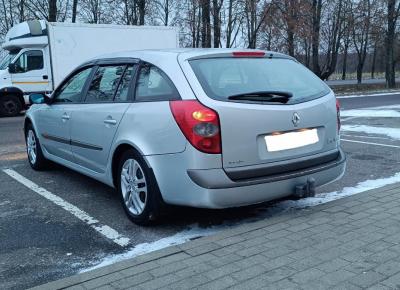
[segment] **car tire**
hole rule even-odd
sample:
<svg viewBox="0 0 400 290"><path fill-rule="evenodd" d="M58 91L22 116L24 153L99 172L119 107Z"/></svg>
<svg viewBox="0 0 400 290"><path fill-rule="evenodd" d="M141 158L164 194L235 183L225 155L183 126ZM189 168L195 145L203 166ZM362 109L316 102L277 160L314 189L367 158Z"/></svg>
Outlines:
<svg viewBox="0 0 400 290"><path fill-rule="evenodd" d="M159 188L156 181L153 171L147 165L142 156L132 149L123 153L120 160L117 173L117 188L124 211L131 221L138 225L142 225L144 226L154 224L161 214L162 209L164 205Z"/></svg>
<svg viewBox="0 0 400 290"><path fill-rule="evenodd" d="M48 160L44 157L39 140L31 124L29 124L26 128L25 133L25 137L28 159L29 164L32 168L33 169L38 171L46 169L48 164Z"/></svg>
<svg viewBox="0 0 400 290"><path fill-rule="evenodd" d="M17 96L13 95L7 95L0 97L0 115L7 117L11 117L19 115L22 109L23 105Z"/></svg>

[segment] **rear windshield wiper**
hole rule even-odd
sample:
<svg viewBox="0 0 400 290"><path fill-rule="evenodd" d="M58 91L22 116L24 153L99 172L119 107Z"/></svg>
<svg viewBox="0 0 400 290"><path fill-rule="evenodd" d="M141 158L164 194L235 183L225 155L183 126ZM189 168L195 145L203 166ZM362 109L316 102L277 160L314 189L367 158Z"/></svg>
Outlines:
<svg viewBox="0 0 400 290"><path fill-rule="evenodd" d="M260 91L256 92L253 92L234 95L228 97L229 100L246 100L250 101L269 102L277 102L286 103L290 100L289 99L293 97L293 95L291 92L279 91Z"/></svg>

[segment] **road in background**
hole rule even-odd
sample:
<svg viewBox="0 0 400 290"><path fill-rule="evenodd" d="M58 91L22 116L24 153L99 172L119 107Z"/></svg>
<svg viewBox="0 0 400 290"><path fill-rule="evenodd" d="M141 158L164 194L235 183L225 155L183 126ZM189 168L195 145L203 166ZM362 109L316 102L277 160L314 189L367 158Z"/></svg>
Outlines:
<svg viewBox="0 0 400 290"><path fill-rule="evenodd" d="M383 95L374 95L359 97L349 97L351 98L345 96L341 97L341 96L338 97L341 105L341 109L344 110L375 107L384 106L400 105L400 93L396 94L392 93L387 95L381 94Z"/></svg>
<svg viewBox="0 0 400 290"><path fill-rule="evenodd" d="M326 81L327 84L331 86L340 85L353 85L357 84L357 80L356 79L353 79L349 80L330 80ZM364 79L362 80L362 84L383 84L387 81L384 79L376 78L378 79ZM400 78L396 78L396 82L400 82Z"/></svg>
<svg viewBox="0 0 400 290"><path fill-rule="evenodd" d="M23 127L23 117L5 118L0 118L0 154L4 154L14 152L21 151L25 149L24 138L22 133Z"/></svg>

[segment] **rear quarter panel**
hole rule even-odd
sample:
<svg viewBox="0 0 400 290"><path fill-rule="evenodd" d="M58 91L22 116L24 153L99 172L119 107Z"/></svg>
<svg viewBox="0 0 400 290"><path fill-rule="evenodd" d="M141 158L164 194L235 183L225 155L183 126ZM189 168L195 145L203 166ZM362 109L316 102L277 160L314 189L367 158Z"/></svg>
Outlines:
<svg viewBox="0 0 400 290"><path fill-rule="evenodd" d="M119 127L113 147L112 152L121 144L129 144L136 148L142 155L170 154L183 152L185 150L187 141L181 132L170 110L169 101L151 102L133 103L126 112Z"/></svg>

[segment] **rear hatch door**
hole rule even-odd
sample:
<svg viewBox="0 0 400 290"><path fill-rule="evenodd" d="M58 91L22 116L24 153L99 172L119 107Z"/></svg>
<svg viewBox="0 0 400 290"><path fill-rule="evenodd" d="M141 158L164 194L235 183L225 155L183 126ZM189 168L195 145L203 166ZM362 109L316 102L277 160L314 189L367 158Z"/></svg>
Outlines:
<svg viewBox="0 0 400 290"><path fill-rule="evenodd" d="M337 150L338 136L336 104L334 95L326 85L307 69L292 59L279 57L274 58L245 56L232 57L232 53L218 55L194 57L189 60L181 59L180 64L196 95L200 102L218 112L221 125L223 167L228 171L232 168L243 167L250 167L259 168L275 165L283 166L289 162L303 161L309 156L318 157ZM274 92L288 93L289 97L285 99L280 95L274 95ZM246 96L241 99L231 96ZM245 94L254 92L249 98ZM265 95L260 92L273 92Z"/></svg>

